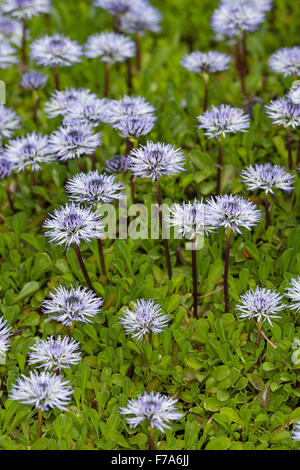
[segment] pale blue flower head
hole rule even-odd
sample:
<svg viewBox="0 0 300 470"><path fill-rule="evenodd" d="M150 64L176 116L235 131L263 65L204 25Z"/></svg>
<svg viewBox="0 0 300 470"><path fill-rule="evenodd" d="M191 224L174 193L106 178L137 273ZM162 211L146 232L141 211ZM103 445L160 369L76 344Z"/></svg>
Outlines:
<svg viewBox="0 0 300 470"><path fill-rule="evenodd" d="M245 228L249 230L259 222L262 216L262 214L260 210L256 208L255 204L239 196L229 195L225 194L220 196L212 197L207 201L207 208L212 226L216 228L222 227L231 229L235 233L241 233L241 229Z"/></svg>
<svg viewBox="0 0 300 470"><path fill-rule="evenodd" d="M267 194L269 193L274 194L274 191L277 189L281 190L285 192L291 192L293 189L294 180L295 176L286 170L282 167L278 165L272 165L271 163L261 164L262 165L255 164L255 166L250 165L243 170L241 174L242 180L246 185L248 190L253 191L258 189L262 190Z"/></svg>
<svg viewBox="0 0 300 470"><path fill-rule="evenodd" d="M5 41L1 41L0 44L0 69L7 69L12 66L19 62L19 59L16 55L17 51L9 42Z"/></svg>
<svg viewBox="0 0 300 470"><path fill-rule="evenodd" d="M45 221L43 226L47 229L44 235L50 239L48 240L56 245L65 245L65 248L69 248L73 244L79 245L83 241L87 243L94 239L102 238L104 236L103 229L103 225L98 214L90 208L86 208L72 202L71 203L54 210L54 213Z"/></svg>
<svg viewBox="0 0 300 470"><path fill-rule="evenodd" d="M223 71L229 68L229 65L231 61L231 57L225 54L215 51L209 51L208 53L204 53L200 51L196 51L185 55L182 60L181 64L186 70L200 74L205 73L209 74Z"/></svg>
<svg viewBox="0 0 300 470"><path fill-rule="evenodd" d="M221 4L228 5L232 7L234 7L242 5L250 5L257 9L259 9L264 12L269 11L272 9L273 4L273 0L221 0Z"/></svg>
<svg viewBox="0 0 300 470"><path fill-rule="evenodd" d="M217 9L215 10L211 18L211 25L216 34L217 38L223 39L224 38L234 38L244 33L256 31L259 27L259 25L265 21L265 12L250 3L240 4L235 4L227 3L222 5Z"/></svg>
<svg viewBox="0 0 300 470"><path fill-rule="evenodd" d="M146 334L152 334L150 333L158 334L162 332L166 327L169 321L169 314L163 314L162 310L159 304L158 304L152 300L139 299L132 303L132 308L125 307L120 318L120 322L123 326L126 334L130 334L134 339L143 340Z"/></svg>
<svg viewBox="0 0 300 470"><path fill-rule="evenodd" d="M97 127L100 123L105 121L107 109L111 101L105 98L101 99L95 97L93 100L89 99L86 101L82 99L70 103L66 109L66 112L63 123L67 125L72 125L75 123L85 126L86 125L93 127Z"/></svg>
<svg viewBox="0 0 300 470"><path fill-rule="evenodd" d="M13 386L9 394L9 399L19 401L24 404L30 405L34 405L34 407L43 411L47 411L50 409L57 408L61 410L67 410L67 406L71 400L70 396L73 394L73 390L68 381L65 381L62 377L55 374L56 373L29 371L29 377L21 375Z"/></svg>
<svg viewBox="0 0 300 470"><path fill-rule="evenodd" d="M0 359L2 360L4 357L10 346L10 343L9 338L12 334L12 330L7 321L2 317L0 317Z"/></svg>
<svg viewBox="0 0 300 470"><path fill-rule="evenodd" d="M125 197L124 186L118 181L114 175L99 174L97 170L86 173L81 173L77 174L69 180L66 185L66 190L70 199L76 202L89 204L94 206L100 203L109 203L116 199L119 199Z"/></svg>
<svg viewBox="0 0 300 470"><path fill-rule="evenodd" d="M105 171L112 173L122 173L128 171L128 164L129 166L128 158L124 155L115 155L106 161L106 164Z"/></svg>
<svg viewBox="0 0 300 470"><path fill-rule="evenodd" d="M5 14L10 15L16 18L23 19L29 19L42 13L49 14L51 6L50 0L2 0L1 4L0 11Z"/></svg>
<svg viewBox="0 0 300 470"><path fill-rule="evenodd" d="M19 47L21 46L22 42L23 29L21 21L4 16L0 16L0 41L2 42L4 41L16 46Z"/></svg>
<svg viewBox="0 0 300 470"><path fill-rule="evenodd" d="M127 423L135 428L142 422L145 421L150 424L152 428L156 428L164 434L166 429L170 429L170 422L179 419L184 416L174 405L178 400L173 397L168 397L159 393L155 393L152 391L148 394L146 391L143 396L139 395L136 400L129 400L127 406L120 408L120 413L124 415L133 415L133 417L126 418Z"/></svg>
<svg viewBox="0 0 300 470"><path fill-rule="evenodd" d="M48 76L43 74L39 72L28 72L23 74L21 83L19 84L24 88L30 90L36 90L44 88L47 82L48 78Z"/></svg>
<svg viewBox="0 0 300 470"><path fill-rule="evenodd" d="M258 322L264 323L266 320L272 327L272 319L278 320L280 317L279 313L285 309L286 305L282 301L282 296L274 291L264 288L258 287L254 290L250 289L243 295L240 298L241 303L236 308L238 312L240 312L239 318L244 319L254 319Z"/></svg>
<svg viewBox="0 0 300 470"><path fill-rule="evenodd" d="M20 118L14 110L10 108L6 108L4 104L0 104L0 136L1 138L5 138L5 137L9 138L14 134L16 130L20 128Z"/></svg>
<svg viewBox="0 0 300 470"><path fill-rule="evenodd" d="M81 61L82 49L80 45L75 41L64 35L56 33L52 36L46 35L43 37L35 40L31 45L30 56L38 65L42 66L55 68L59 66L70 66Z"/></svg>
<svg viewBox="0 0 300 470"><path fill-rule="evenodd" d="M79 351L79 343L66 337L62 338L60 335L56 340L53 336L50 336L44 340L39 341L39 343L31 347L29 353L29 358L28 363L31 365L36 365L37 368L42 368L46 370L56 370L60 371L63 369L68 368L72 365L78 364L81 360L81 355Z"/></svg>
<svg viewBox="0 0 300 470"><path fill-rule="evenodd" d="M85 55L89 58L99 58L100 61L104 62L108 62L109 64L113 64L117 62L123 62L130 58L134 57L136 52L136 47L134 41L122 34L117 33L113 32L103 32L90 36L87 41L85 47Z"/></svg>
<svg viewBox="0 0 300 470"><path fill-rule="evenodd" d="M132 8L122 15L120 19L120 29L128 34L132 34L137 33L142 34L147 31L156 32L160 32L161 29L160 24L162 17L160 10L145 2L136 2L136 6Z"/></svg>
<svg viewBox="0 0 300 470"><path fill-rule="evenodd" d="M5 179L10 176L14 169L14 164L12 161L8 160L3 156L3 152L0 152L0 178L1 180Z"/></svg>
<svg viewBox="0 0 300 470"><path fill-rule="evenodd" d="M43 136L34 132L33 132L23 137L12 140L7 144L4 150L4 157L12 163L17 172L23 171L27 168L29 168L33 171L37 171L41 170L43 164L52 162L55 158L51 153L48 143L48 136Z"/></svg>
<svg viewBox="0 0 300 470"><path fill-rule="evenodd" d="M159 143L153 143L152 141L148 141L144 146L142 145L137 148L132 150L129 155L129 168L135 176L142 178L151 178L152 181L156 181L162 176L167 175L172 176L184 171L185 157L181 151L173 146L168 144L157 142Z"/></svg>
<svg viewBox="0 0 300 470"><path fill-rule="evenodd" d="M149 134L152 130L154 126L156 118L138 117L129 116L119 121L112 126L119 131L121 136L127 138L134 137L132 138L137 138L141 136Z"/></svg>
<svg viewBox="0 0 300 470"><path fill-rule="evenodd" d="M102 134L99 132L94 133L90 125L82 125L78 123L73 123L72 125L66 126L61 126L49 136L49 144L50 152L54 154L59 160L64 161L71 159L78 158L84 155L92 155L102 144Z"/></svg>
<svg viewBox="0 0 300 470"><path fill-rule="evenodd" d="M247 132L250 124L250 118L242 109L223 104L222 103L219 107L213 106L202 114L197 117L199 123L198 129L203 129L209 138L217 138L221 135L224 139L227 134L235 134L239 132Z"/></svg>
<svg viewBox="0 0 300 470"><path fill-rule="evenodd" d="M290 48L286 47L282 48L278 50L270 56L269 63L270 68L275 72L280 73L285 77L295 74L300 75L300 46L295 46Z"/></svg>
<svg viewBox="0 0 300 470"><path fill-rule="evenodd" d="M291 435L291 439L294 441L300 441L300 422L299 420L296 422Z"/></svg>
<svg viewBox="0 0 300 470"><path fill-rule="evenodd" d="M300 82L298 82L298 85L291 88L288 93L288 99L295 105L300 105Z"/></svg>
<svg viewBox="0 0 300 470"><path fill-rule="evenodd" d="M121 13L124 13L132 7L132 4L134 4L135 0L95 0L94 3L95 6L102 8L106 10L113 15L117 15Z"/></svg>
<svg viewBox="0 0 300 470"><path fill-rule="evenodd" d="M289 287L285 290L287 290L286 297L290 299L291 303L290 302L290 307L291 309L297 311L295 312L299 312L300 308L300 278L299 276L296 278L291 279Z"/></svg>
<svg viewBox="0 0 300 470"><path fill-rule="evenodd" d="M122 99L116 100L112 100L111 99L106 111L105 122L113 124L119 122L123 119L129 117L154 119L155 108L144 98L139 96L131 96L125 95Z"/></svg>
<svg viewBox="0 0 300 470"><path fill-rule="evenodd" d="M72 87L71 88L67 88L63 91L55 90L52 94L50 98L45 105L45 110L48 118L54 118L60 116L66 117L71 109L72 109L76 106L81 107L84 103L87 107L89 105L93 105L94 102L98 100L97 96L88 89L82 88L77 89Z"/></svg>
<svg viewBox="0 0 300 470"><path fill-rule="evenodd" d="M290 100L284 97L282 97L271 101L270 105L265 106L267 115L271 118L274 124L279 126L283 126L286 128L290 127L295 128L300 125L300 105L293 104Z"/></svg>
<svg viewBox="0 0 300 470"><path fill-rule="evenodd" d="M54 320L66 326L71 326L74 322L91 323L97 314L101 313L101 307L103 303L103 299L100 297L98 298L94 292L80 286L76 288L71 287L67 289L63 286L59 286L49 293L50 299L42 302L42 309L43 313L49 315Z"/></svg>

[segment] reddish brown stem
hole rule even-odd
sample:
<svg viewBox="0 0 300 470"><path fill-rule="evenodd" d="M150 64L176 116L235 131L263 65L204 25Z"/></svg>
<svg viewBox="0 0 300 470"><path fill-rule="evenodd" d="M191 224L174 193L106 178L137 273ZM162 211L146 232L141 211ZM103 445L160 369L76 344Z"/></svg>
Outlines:
<svg viewBox="0 0 300 470"><path fill-rule="evenodd" d="M54 70L54 75L55 85L55 89L59 91L60 90L60 86L59 71L58 67L55 67Z"/></svg>
<svg viewBox="0 0 300 470"><path fill-rule="evenodd" d="M97 238L98 247L99 259L101 267L102 274L105 276L107 275L106 271L104 255L103 248L102 240L99 238L98 240Z"/></svg>
<svg viewBox="0 0 300 470"><path fill-rule="evenodd" d="M87 271L79 248L80 247L76 244L74 244L73 247L77 256L79 264L89 289L96 293L93 286Z"/></svg>
<svg viewBox="0 0 300 470"><path fill-rule="evenodd" d="M271 206L269 202L268 195L266 192L265 197L265 204L266 220L266 228L267 228L271 225L270 216L270 208Z"/></svg>

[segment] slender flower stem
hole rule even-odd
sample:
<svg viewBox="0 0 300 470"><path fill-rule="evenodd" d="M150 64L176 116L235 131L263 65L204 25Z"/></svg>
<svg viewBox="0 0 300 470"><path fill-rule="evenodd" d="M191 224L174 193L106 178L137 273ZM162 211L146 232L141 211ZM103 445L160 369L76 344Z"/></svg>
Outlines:
<svg viewBox="0 0 300 470"><path fill-rule="evenodd" d="M228 285L229 265L230 250L231 238L231 229L228 227L226 230L226 242L225 259L224 280L224 289L225 309L225 313L229 313L229 292Z"/></svg>
<svg viewBox="0 0 300 470"><path fill-rule="evenodd" d="M38 102L38 92L35 90L34 89L32 93L33 107L33 119L36 126L38 126L37 106Z"/></svg>
<svg viewBox="0 0 300 470"><path fill-rule="evenodd" d="M245 81L244 64L243 58L241 40L239 36L237 40L236 51L236 64L240 79L241 83L241 87L243 95L246 96L247 94Z"/></svg>
<svg viewBox="0 0 300 470"><path fill-rule="evenodd" d="M248 75L249 71L248 62L248 58L247 39L247 35L245 31L242 34L242 44L243 60L243 64L244 76Z"/></svg>
<svg viewBox="0 0 300 470"><path fill-rule="evenodd" d="M166 260L168 275L169 279L173 278L172 277L172 272L170 256L169 252L168 241L164 236L164 228L162 211L162 207L161 194L159 180L157 180L156 183L156 193L157 203L159 207L159 217L160 225L162 233L163 244L165 249Z"/></svg>
<svg viewBox="0 0 300 470"><path fill-rule="evenodd" d="M42 434L42 429L43 417L42 410L40 409L38 409L38 424L37 439L40 439Z"/></svg>
<svg viewBox="0 0 300 470"><path fill-rule="evenodd" d="M205 73L203 74L204 84L204 112L206 111L208 107L209 89L209 74Z"/></svg>
<svg viewBox="0 0 300 470"><path fill-rule="evenodd" d="M73 247L77 256L80 267L85 278L87 284L90 290L91 290L95 293L96 293L93 286L87 271L81 254L79 247L77 244L73 244Z"/></svg>
<svg viewBox="0 0 300 470"><path fill-rule="evenodd" d="M27 43L27 26L26 19L23 19L22 22L22 46L21 50L22 64L24 70L26 70L27 66L27 53L26 49Z"/></svg>
<svg viewBox="0 0 300 470"><path fill-rule="evenodd" d="M194 317L197 318L198 303L197 300L198 300L197 295L197 257L196 242L197 241L193 240L192 245L192 262L193 282L193 309Z"/></svg>
<svg viewBox="0 0 300 470"><path fill-rule="evenodd" d="M287 141L288 155L288 159L289 169L292 170L293 168L292 150L292 138L291 133L289 128L288 127L286 131L287 133Z"/></svg>
<svg viewBox="0 0 300 470"><path fill-rule="evenodd" d="M223 142L221 138L219 140L218 163L218 167L217 184L217 194L218 196L221 192L221 182L222 176L223 158Z"/></svg>
<svg viewBox="0 0 300 470"><path fill-rule="evenodd" d="M142 64L141 52L141 48L140 39L141 39L139 33L137 33L135 38L136 48L136 63L137 71L140 72Z"/></svg>
<svg viewBox="0 0 300 470"><path fill-rule="evenodd" d="M131 60L129 57L127 60L127 81L128 93L131 94L132 90L132 65Z"/></svg>
<svg viewBox="0 0 300 470"><path fill-rule="evenodd" d="M257 341L256 345L258 349L259 348L261 340L262 330L262 323L261 321L257 323Z"/></svg>
<svg viewBox="0 0 300 470"><path fill-rule="evenodd" d="M107 61L105 64L105 84L104 93L104 97L107 97L109 92L109 83L110 69L110 65Z"/></svg>
<svg viewBox="0 0 300 470"><path fill-rule="evenodd" d="M107 276L107 272L106 271L104 255L103 248L103 244L101 238L97 239L98 249L99 259L101 267L102 274L105 276Z"/></svg>
<svg viewBox="0 0 300 470"><path fill-rule="evenodd" d="M271 225L270 216L270 211L271 205L269 201L268 195L269 194L265 193L265 203L266 221L266 228L267 228Z"/></svg>
<svg viewBox="0 0 300 470"><path fill-rule="evenodd" d="M128 138L126 138L125 145L125 154L127 158L128 156L129 152L130 154L131 146L130 139Z"/></svg>
<svg viewBox="0 0 300 470"><path fill-rule="evenodd" d="M147 443L148 450L155 450L154 432L150 424L148 428L149 429L148 444Z"/></svg>
<svg viewBox="0 0 300 470"><path fill-rule="evenodd" d="M69 338L72 339L74 330L74 323L73 321L69 328Z"/></svg>
<svg viewBox="0 0 300 470"><path fill-rule="evenodd" d="M80 171L83 172L84 170L81 162L79 157L77 157L77 161Z"/></svg>
<svg viewBox="0 0 300 470"><path fill-rule="evenodd" d="M55 67L54 70L54 75L55 85L55 89L59 91L60 90L60 86L59 71L58 67Z"/></svg>
<svg viewBox="0 0 300 470"><path fill-rule="evenodd" d="M299 168L300 166L300 135L299 137L298 143L297 156L297 161L296 168Z"/></svg>
<svg viewBox="0 0 300 470"><path fill-rule="evenodd" d="M12 212L15 213L16 213L16 212L12 198L11 193L11 192L8 185L5 185L5 189L7 197L9 204L10 207Z"/></svg>
<svg viewBox="0 0 300 470"><path fill-rule="evenodd" d="M32 186L35 186L36 183L35 178L34 172L32 168L30 168L30 174L31 182Z"/></svg>

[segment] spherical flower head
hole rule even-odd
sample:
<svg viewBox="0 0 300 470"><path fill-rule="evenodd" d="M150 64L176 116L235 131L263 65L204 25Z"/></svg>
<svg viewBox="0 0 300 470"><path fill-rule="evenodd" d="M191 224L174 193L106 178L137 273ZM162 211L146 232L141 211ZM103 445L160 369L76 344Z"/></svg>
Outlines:
<svg viewBox="0 0 300 470"><path fill-rule="evenodd" d="M106 161L106 164L105 171L112 173L120 173L127 172L128 170L128 164L129 166L128 158L124 155L115 155Z"/></svg>
<svg viewBox="0 0 300 470"><path fill-rule="evenodd" d="M85 53L88 58L99 58L101 62L106 62L110 64L113 64L117 62L123 62L130 58L135 56L136 48L134 41L122 34L111 32L104 32L102 33L96 34L89 37L85 46Z"/></svg>
<svg viewBox="0 0 300 470"><path fill-rule="evenodd" d="M141 136L149 134L152 130L154 126L156 118L136 117L129 116L121 120L112 126L117 129L122 137L128 138L132 137L133 138L137 138Z"/></svg>
<svg viewBox="0 0 300 470"><path fill-rule="evenodd" d="M8 397L12 400L15 400L28 405L33 405L38 409L44 412L50 409L57 408L61 410L67 410L67 406L71 400L70 396L74 393L69 383L54 373L30 371L29 373L29 377L22 375L18 378L16 383L12 388Z"/></svg>
<svg viewBox="0 0 300 470"><path fill-rule="evenodd" d="M207 201L208 211L212 226L216 228L222 227L231 229L235 233L241 233L241 228L245 228L249 230L259 222L262 216L261 211L251 202L241 197L240 196L225 195L213 197Z"/></svg>
<svg viewBox="0 0 300 470"><path fill-rule="evenodd" d="M180 204L176 203L171 206L169 213L165 215L165 219L170 225L174 227L177 232L184 237L191 240L209 233L214 230L212 225L207 207L203 202L195 199L193 203L189 202Z"/></svg>
<svg viewBox="0 0 300 470"><path fill-rule="evenodd" d="M82 48L77 42L70 39L70 38L60 34L55 34L52 36L47 35L34 41L31 45L30 56L39 66L48 66L54 68L61 66L71 66L75 63L79 63L81 60L82 52Z"/></svg>
<svg viewBox="0 0 300 470"><path fill-rule="evenodd" d="M263 10L256 8L253 4L249 3L234 5L227 3L220 6L215 10L211 18L211 25L217 36L217 38L231 38L239 36L242 33L252 32L256 31L261 23L265 21L265 13Z"/></svg>
<svg viewBox="0 0 300 470"><path fill-rule="evenodd" d="M151 5L144 2L138 2L134 8L132 8L121 16L120 21L120 29L128 34L132 34L139 33L140 35L147 31L156 32L160 32L161 29L160 24L162 17L161 12L156 8Z"/></svg>
<svg viewBox="0 0 300 470"><path fill-rule="evenodd" d="M56 340L52 335L44 340L42 340L37 344L30 348L29 357L29 364L32 365L41 364L36 367L48 370L52 369L60 371L63 369L68 368L72 365L78 364L81 360L81 355L79 351L79 343L66 337L62 338L59 335Z"/></svg>
<svg viewBox="0 0 300 470"><path fill-rule="evenodd" d="M58 116L62 116L66 117L70 109L76 106L80 106L84 103L86 105L92 105L97 98L97 96L87 89L66 88L64 91L60 91L56 90L52 94L50 99L45 105L45 110L48 118L54 118Z"/></svg>
<svg viewBox="0 0 300 470"><path fill-rule="evenodd" d="M124 13L131 8L133 3L134 3L134 0L95 0L94 2L94 6L102 8L106 10L113 15L117 15L121 13Z"/></svg>
<svg viewBox="0 0 300 470"><path fill-rule="evenodd" d="M106 112L105 122L113 124L119 122L127 117L143 118L147 118L149 119L154 118L155 108L142 97L138 96L130 97L132 96L125 95L122 99L118 100L110 100L110 102Z"/></svg>
<svg viewBox="0 0 300 470"><path fill-rule="evenodd" d="M286 307L286 305L282 303L282 296L271 290L264 288L257 287L255 290L251 289L241 296L241 304L237 305L237 309L241 314L238 318L245 319L250 319L254 318L258 323L264 323L266 320L273 327L271 319L279 319L280 317L279 312L283 311Z"/></svg>
<svg viewBox="0 0 300 470"><path fill-rule="evenodd" d="M247 167L243 170L241 174L242 180L246 185L248 190L253 191L258 189L262 190L267 194L269 193L274 194L274 191L277 189L281 190L285 192L291 192L293 189L294 177L291 173L287 171L282 167L278 165L273 165L269 163L258 165L257 163L254 167L251 165Z"/></svg>
<svg viewBox="0 0 300 470"><path fill-rule="evenodd" d="M296 128L300 125L300 105L294 105L288 98L282 97L271 101L270 105L266 105L266 111L267 115L271 118L274 124L280 126Z"/></svg>
<svg viewBox="0 0 300 470"><path fill-rule="evenodd" d="M294 441L300 441L300 421L297 421L294 427L291 435L291 439Z"/></svg>
<svg viewBox="0 0 300 470"><path fill-rule="evenodd" d="M240 132L247 132L250 124L249 116L241 109L223 104L218 107L213 106L202 114L197 117L200 124L197 128L205 130L205 134L210 138L217 138L221 135L224 139L227 134L234 134Z"/></svg>
<svg viewBox="0 0 300 470"><path fill-rule="evenodd" d="M170 422L179 419L183 416L183 413L179 412L174 405L178 400L173 397L168 397L159 393L155 394L152 390L149 395L146 391L143 396L139 395L136 400L129 400L129 401L126 407L120 408L120 413L126 415L134 415L134 417L126 418L127 423L135 428L143 421L149 422L152 428L156 428L160 431L164 433L166 429L170 429Z"/></svg>
<svg viewBox="0 0 300 470"><path fill-rule="evenodd" d="M49 294L50 300L43 301L42 306L42 310L44 314L50 315L52 319L66 326L71 326L74 321L85 323L91 323L96 315L100 313L103 302L102 298L97 298L94 292L90 291L83 287L71 288L68 289L60 285L59 287Z"/></svg>
<svg viewBox="0 0 300 470"><path fill-rule="evenodd" d="M2 104L0 104L0 137L4 138L5 137L10 138L15 131L15 130L20 128L20 118L17 114L13 109L7 108Z"/></svg>
<svg viewBox="0 0 300 470"><path fill-rule="evenodd" d="M145 335L150 333L159 334L166 328L169 320L169 314L163 314L160 305L151 300L146 301L143 299L139 299L135 302L132 302L132 306L130 309L127 307L123 309L123 315L120 319L120 322L123 326L126 334L131 334L134 339L143 340Z"/></svg>
<svg viewBox="0 0 300 470"><path fill-rule="evenodd" d="M67 204L58 209L55 209L53 214L44 223L44 228L49 229L45 234L47 238L56 245L65 245L65 249L70 247L70 245L75 244L79 246L82 240L87 243L94 239L102 238L104 236L102 223L100 221L100 216L89 208L85 208L72 202L71 204Z"/></svg>
<svg viewBox="0 0 300 470"><path fill-rule="evenodd" d="M2 13L7 14L20 19L29 19L42 13L46 13L46 14L50 13L51 6L49 0L2 0L1 5L1 9Z"/></svg>
<svg viewBox="0 0 300 470"><path fill-rule="evenodd" d="M88 174L82 173L77 174L68 181L66 185L66 190L71 200L80 203L86 203L95 206L100 203L110 203L115 199L119 199L125 196L124 190L124 186L116 180L116 177L112 175L100 174L97 170L88 172Z"/></svg>
<svg viewBox="0 0 300 470"><path fill-rule="evenodd" d="M13 171L15 166L14 163L9 160L8 160L3 156L3 152L0 152L0 179L3 180L9 177Z"/></svg>
<svg viewBox="0 0 300 470"><path fill-rule="evenodd" d="M7 69L13 65L19 62L19 60L17 56L16 55L17 51L16 50L10 43L5 41L1 41L0 44L0 69Z"/></svg>
<svg viewBox="0 0 300 470"><path fill-rule="evenodd" d="M47 82L48 78L48 76L38 72L29 72L23 74L21 83L19 84L24 88L30 90L36 90L44 88Z"/></svg>
<svg viewBox="0 0 300 470"><path fill-rule="evenodd" d="M287 289L286 297L288 297L291 301L290 307L291 309L297 311L295 312L299 312L300 308L300 278L299 276L296 278L291 279L290 284L290 285Z"/></svg>
<svg viewBox="0 0 300 470"><path fill-rule="evenodd" d="M269 65L272 70L277 73L282 73L284 77L290 76L294 74L300 75L300 47L298 46L289 48L285 47L280 49L271 55L269 61Z"/></svg>
<svg viewBox="0 0 300 470"><path fill-rule="evenodd" d="M66 113L63 121L65 125L74 125L74 123L86 126L97 127L100 123L105 121L106 111L111 101L105 98L101 99L94 97L96 98L92 101L89 99L86 101L80 99L74 102L69 104L66 109Z"/></svg>
<svg viewBox="0 0 300 470"><path fill-rule="evenodd" d="M288 94L288 99L295 105L300 105L300 83L298 82L299 83L298 85L291 88Z"/></svg>
<svg viewBox="0 0 300 470"><path fill-rule="evenodd" d="M10 346L10 343L8 338L12 335L12 330L7 321L2 317L0 317L0 359L1 361L4 357Z"/></svg>
<svg viewBox="0 0 300 470"><path fill-rule="evenodd" d="M234 6L238 6L247 4L252 6L255 8L265 12L271 10L273 5L273 0L221 0L221 4Z"/></svg>
<svg viewBox="0 0 300 470"><path fill-rule="evenodd" d="M148 141L145 146L141 146L131 151L129 155L129 168L135 176L143 178L150 178L154 181L157 181L161 176L168 175L175 175L186 170L184 169L185 157L180 150L171 145L162 143L153 143L152 141Z"/></svg>
<svg viewBox="0 0 300 470"><path fill-rule="evenodd" d="M23 29L21 21L13 19L9 17L2 16L0 19L0 41L2 42L4 41L16 46L19 47L21 46L22 42Z"/></svg>
<svg viewBox="0 0 300 470"><path fill-rule="evenodd" d="M78 158L82 155L92 155L102 144L101 132L93 133L91 126L85 125L85 126L75 123L69 126L61 126L49 136L49 142L50 152L56 155L60 161L66 161L70 159Z"/></svg>
<svg viewBox="0 0 300 470"><path fill-rule="evenodd" d="M9 142L9 143L5 148L4 157L12 163L17 172L22 171L29 167L32 171L38 171L42 169L41 164L53 162L54 156L50 154L48 143L48 137L33 132L24 137L18 138Z"/></svg>
<svg viewBox="0 0 300 470"><path fill-rule="evenodd" d="M231 57L223 53L218 52L214 51L209 51L208 53L204 53L199 51L195 51L185 55L182 60L181 64L186 70L200 74L207 73L209 74L223 71L229 68L229 65L231 61Z"/></svg>

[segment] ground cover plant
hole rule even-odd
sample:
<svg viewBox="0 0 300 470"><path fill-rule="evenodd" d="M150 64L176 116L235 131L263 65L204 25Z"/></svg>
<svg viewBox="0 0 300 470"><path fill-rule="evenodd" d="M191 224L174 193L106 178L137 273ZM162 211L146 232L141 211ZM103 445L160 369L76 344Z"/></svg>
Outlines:
<svg viewBox="0 0 300 470"><path fill-rule="evenodd" d="M299 373L300 361L299 315L300 305L300 181L300 85L299 4L293 0L150 0L76 0L1 0L0 5L0 67L1 71L0 148L0 449L11 450L120 450L278 450L296 450L300 439Z"/></svg>

